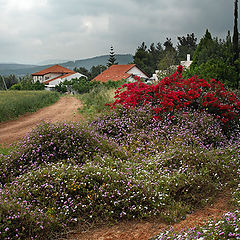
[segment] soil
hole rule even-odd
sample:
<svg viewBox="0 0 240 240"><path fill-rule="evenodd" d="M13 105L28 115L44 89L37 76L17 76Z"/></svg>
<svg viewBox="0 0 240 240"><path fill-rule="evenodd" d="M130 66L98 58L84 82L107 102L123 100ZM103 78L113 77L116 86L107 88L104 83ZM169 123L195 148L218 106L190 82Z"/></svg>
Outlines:
<svg viewBox="0 0 240 240"><path fill-rule="evenodd" d="M79 231L68 236L67 240L121 240L148 240L153 237L160 233L163 229L172 226L176 231L180 231L181 229L198 226L202 225L210 219L214 220L218 219L225 213L232 209L229 203L230 201L230 193L226 192L220 195L214 203L205 207L206 208L196 210L195 212L187 216L186 219L178 223L171 225L166 224L162 220L158 219L154 219L146 221L128 221L119 223L112 226L106 225L100 226L83 231Z"/></svg>
<svg viewBox="0 0 240 240"><path fill-rule="evenodd" d="M24 115L19 117L18 119L0 123L0 145L7 146L21 139L34 128L43 121L49 121L53 122L64 121L81 121L82 117L78 112L78 108L82 106L80 101L74 97L70 96L64 96L59 99L56 103L47 107L41 109L36 112L32 113L28 113Z"/></svg>

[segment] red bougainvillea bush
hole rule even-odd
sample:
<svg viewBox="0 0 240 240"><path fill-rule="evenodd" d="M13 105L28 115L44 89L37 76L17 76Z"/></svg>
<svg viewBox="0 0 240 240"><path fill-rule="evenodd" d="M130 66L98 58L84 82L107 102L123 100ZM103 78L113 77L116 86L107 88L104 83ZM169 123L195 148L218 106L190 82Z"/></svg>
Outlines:
<svg viewBox="0 0 240 240"><path fill-rule="evenodd" d="M115 92L115 97L116 99L114 103L110 104L111 108L115 108L119 104L128 108L143 105L150 104L153 111L153 118L160 119L167 115L170 119L176 111L191 109L208 112L208 113L212 114L221 121L225 126L239 121L240 105L240 101L235 94L225 89L221 83L213 79L209 84L206 80L197 78L197 76L194 76L189 79L183 79L182 76L183 67L180 65L174 74L164 78L156 85L148 85L140 81L140 79L136 77L136 82L125 84Z"/></svg>

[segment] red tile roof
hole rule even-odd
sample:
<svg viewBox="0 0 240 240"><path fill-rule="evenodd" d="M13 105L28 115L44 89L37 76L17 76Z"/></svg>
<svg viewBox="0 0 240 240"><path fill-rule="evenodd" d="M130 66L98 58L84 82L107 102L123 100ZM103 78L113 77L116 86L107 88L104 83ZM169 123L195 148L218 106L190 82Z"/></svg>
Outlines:
<svg viewBox="0 0 240 240"><path fill-rule="evenodd" d="M70 74L66 74L53 78L43 82L44 84L48 84L53 81L57 79L61 79L72 75L75 73L68 73Z"/></svg>
<svg viewBox="0 0 240 240"><path fill-rule="evenodd" d="M93 79L94 80L102 82L106 82L110 80L114 81L118 81L119 80L128 78L132 74L126 73L135 66L137 65L133 64L129 64L127 65L113 65L111 66L103 72Z"/></svg>
<svg viewBox="0 0 240 240"><path fill-rule="evenodd" d="M53 66L52 66L48 68L42 70L38 72L32 74L32 76L42 76L49 73L66 73L64 74L73 73L71 74L75 73L77 73L71 70L66 68L59 65L55 65Z"/></svg>

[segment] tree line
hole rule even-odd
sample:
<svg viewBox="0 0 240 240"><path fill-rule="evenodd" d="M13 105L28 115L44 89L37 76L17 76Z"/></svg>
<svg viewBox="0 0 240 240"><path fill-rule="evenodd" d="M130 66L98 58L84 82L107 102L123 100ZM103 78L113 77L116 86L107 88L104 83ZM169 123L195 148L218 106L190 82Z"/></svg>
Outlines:
<svg viewBox="0 0 240 240"><path fill-rule="evenodd" d="M133 57L134 63L150 76L157 70L170 70L166 72L171 74L170 66L179 65L181 61L187 60L186 59L187 54L190 54L192 59L192 63L189 69L185 70L184 77L189 77L197 75L208 80L212 78L222 82L225 86L233 88L238 88L240 60L239 55L236 51L239 52L239 43L236 48L236 32L234 38L231 37L230 31L228 31L225 39L221 39L212 36L208 29L197 45L197 39L193 33L177 37L177 43L175 47L170 37L165 39L167 40L162 44L160 42L156 43L151 43L148 48L145 42L142 42L140 46L137 47L135 54ZM0 77L0 90L10 89L21 90L40 90L44 89L44 84L34 83L29 75L18 79L15 75ZM101 65L94 66L89 70L83 67L74 68L75 71L87 76L88 81L93 79L102 72L112 65L117 64L113 47L111 47L107 66Z"/></svg>

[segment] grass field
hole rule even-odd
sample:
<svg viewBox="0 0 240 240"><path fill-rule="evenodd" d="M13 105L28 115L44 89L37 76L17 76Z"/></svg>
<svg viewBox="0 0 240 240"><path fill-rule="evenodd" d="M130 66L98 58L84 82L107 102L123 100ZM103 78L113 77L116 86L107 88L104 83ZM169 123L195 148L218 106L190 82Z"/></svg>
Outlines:
<svg viewBox="0 0 240 240"><path fill-rule="evenodd" d="M21 115L25 114L27 112L33 112L39 109L55 102L59 99L59 94L55 92L43 91L0 91L0 122L1 122L16 118Z"/></svg>

